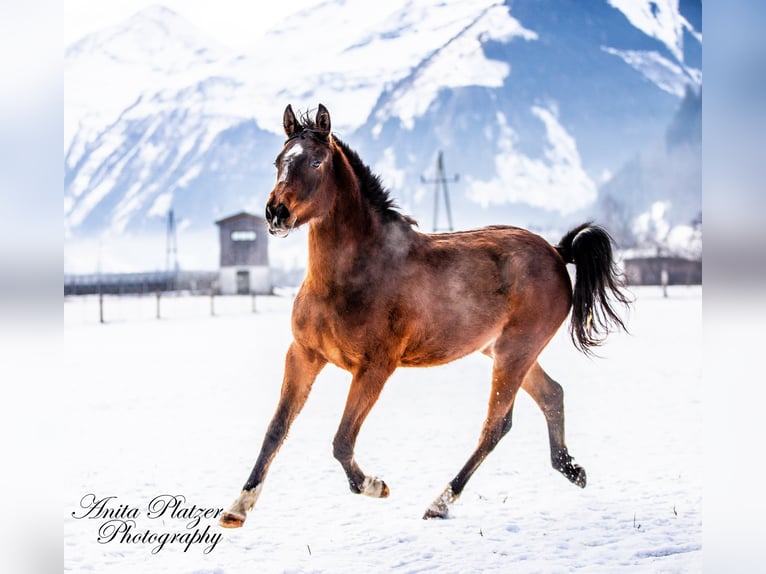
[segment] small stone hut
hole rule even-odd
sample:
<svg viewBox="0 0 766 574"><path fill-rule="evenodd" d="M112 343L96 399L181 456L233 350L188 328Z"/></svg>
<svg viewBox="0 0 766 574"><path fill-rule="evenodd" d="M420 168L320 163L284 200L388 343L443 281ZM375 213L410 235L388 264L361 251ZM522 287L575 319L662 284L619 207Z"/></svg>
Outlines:
<svg viewBox="0 0 766 574"><path fill-rule="evenodd" d="M268 231L265 219L245 212L241 212L214 222L219 226L220 248L220 264L219 289L222 294L266 294L272 292L268 251Z"/></svg>

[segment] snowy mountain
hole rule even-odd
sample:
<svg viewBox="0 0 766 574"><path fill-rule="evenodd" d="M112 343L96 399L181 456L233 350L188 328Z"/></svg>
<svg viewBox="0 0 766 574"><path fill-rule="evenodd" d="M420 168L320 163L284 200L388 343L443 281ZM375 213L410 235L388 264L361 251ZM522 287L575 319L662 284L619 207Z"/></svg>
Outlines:
<svg viewBox="0 0 766 574"><path fill-rule="evenodd" d="M434 192L420 177L433 178L437 153L443 150L447 174L460 173L460 180L450 187L454 222L458 229L495 222L522 225L555 235L568 223L598 214L600 185L663 136L689 88L701 91L701 2L611 0L583 3L560 0L517 0L505 3L489 0L395 0L384 3L330 0L288 17L258 40L252 53L236 54L163 6L148 8L118 26L87 36L68 48L65 55L65 234L68 247L93 238L115 241L163 234L167 210L173 207L179 226L182 266L215 260L216 243L195 250L209 249L213 256L184 261L185 234L210 233L215 219L243 209L259 213L274 182L273 159L282 145L281 114L288 103L303 111L323 102L332 114L334 131L377 171L407 212L427 231L433 226ZM73 255L66 262L79 271Z"/></svg>
<svg viewBox="0 0 766 574"><path fill-rule="evenodd" d="M643 249L651 254L660 251L697 258L701 257L701 222L702 218L700 192L702 185L701 153L702 139L702 95L689 88L677 112L663 136L629 161L608 181L599 190L599 215L622 246Z"/></svg>

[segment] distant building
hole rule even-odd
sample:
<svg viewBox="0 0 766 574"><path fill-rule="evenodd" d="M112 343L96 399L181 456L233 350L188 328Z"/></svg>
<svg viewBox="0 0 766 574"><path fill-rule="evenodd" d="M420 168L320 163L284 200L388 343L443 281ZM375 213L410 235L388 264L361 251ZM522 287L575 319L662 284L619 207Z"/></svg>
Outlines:
<svg viewBox="0 0 766 574"><path fill-rule="evenodd" d="M269 294L272 290L269 266L268 247L268 231L265 219L245 212L241 212L215 222L219 226L220 246L220 261L219 286L221 294Z"/></svg>
<svg viewBox="0 0 766 574"><path fill-rule="evenodd" d="M670 256L656 256L654 257L636 257L624 259L623 263L626 280L629 285L702 285L702 262L698 260L692 260L680 257ZM663 271L665 275L665 281L663 281Z"/></svg>

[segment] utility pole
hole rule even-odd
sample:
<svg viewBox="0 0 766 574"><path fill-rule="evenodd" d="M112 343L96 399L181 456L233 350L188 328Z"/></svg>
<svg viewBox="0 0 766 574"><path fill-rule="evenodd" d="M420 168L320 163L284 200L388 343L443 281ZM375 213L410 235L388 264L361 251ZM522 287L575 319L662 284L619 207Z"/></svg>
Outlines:
<svg viewBox="0 0 766 574"><path fill-rule="evenodd" d="M427 184L431 183L435 184L435 197L434 208L433 231L436 232L439 230L438 225L439 199L440 192L444 193L443 194L447 217L448 227L443 230L450 231L454 231L447 182L457 182L459 179L459 175L455 174L452 179L448 179L445 174L443 158L443 152L439 150L437 160L437 174L436 178L430 180L421 175L421 179L422 183Z"/></svg>
<svg viewBox="0 0 766 574"><path fill-rule="evenodd" d="M177 275L179 270L177 247L177 241L176 228L173 209L168 210L167 219L166 244L166 270L169 276L169 280L172 284L168 286L172 289L176 288Z"/></svg>

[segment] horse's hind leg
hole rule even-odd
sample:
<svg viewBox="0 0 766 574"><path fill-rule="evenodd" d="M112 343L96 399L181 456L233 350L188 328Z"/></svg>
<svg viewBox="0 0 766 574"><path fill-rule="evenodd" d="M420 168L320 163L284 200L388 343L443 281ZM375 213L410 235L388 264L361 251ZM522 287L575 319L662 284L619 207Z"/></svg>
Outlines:
<svg viewBox="0 0 766 574"><path fill-rule="evenodd" d="M376 402L385 383L392 372L393 368L369 367L362 367L354 374L343 415L338 429L333 441L334 453L335 458L340 462L347 476L351 491L378 498L386 498L389 494L388 486L380 479L366 475L361 469L354 458L354 447L363 422Z"/></svg>
<svg viewBox="0 0 766 574"><path fill-rule="evenodd" d="M512 411L516 395L526 373L535 359L539 350L530 346L530 341L525 338L523 329L519 329L517 333L511 335L507 333L503 335L503 340L496 341L493 351L494 359L492 384L487 416L482 429L478 446L460 471L441 494L427 509L423 518L445 518L449 512L449 507L461 494L467 482L487 456L510 429L512 424Z"/></svg>
<svg viewBox="0 0 766 574"><path fill-rule="evenodd" d="M546 419L549 437L551 462L554 469L560 472L573 483L583 489L586 485L586 473L584 468L572 462L572 458L569 454L565 442L563 390L559 383L552 379L536 362L530 369L523 381L522 387L533 399L541 409Z"/></svg>

